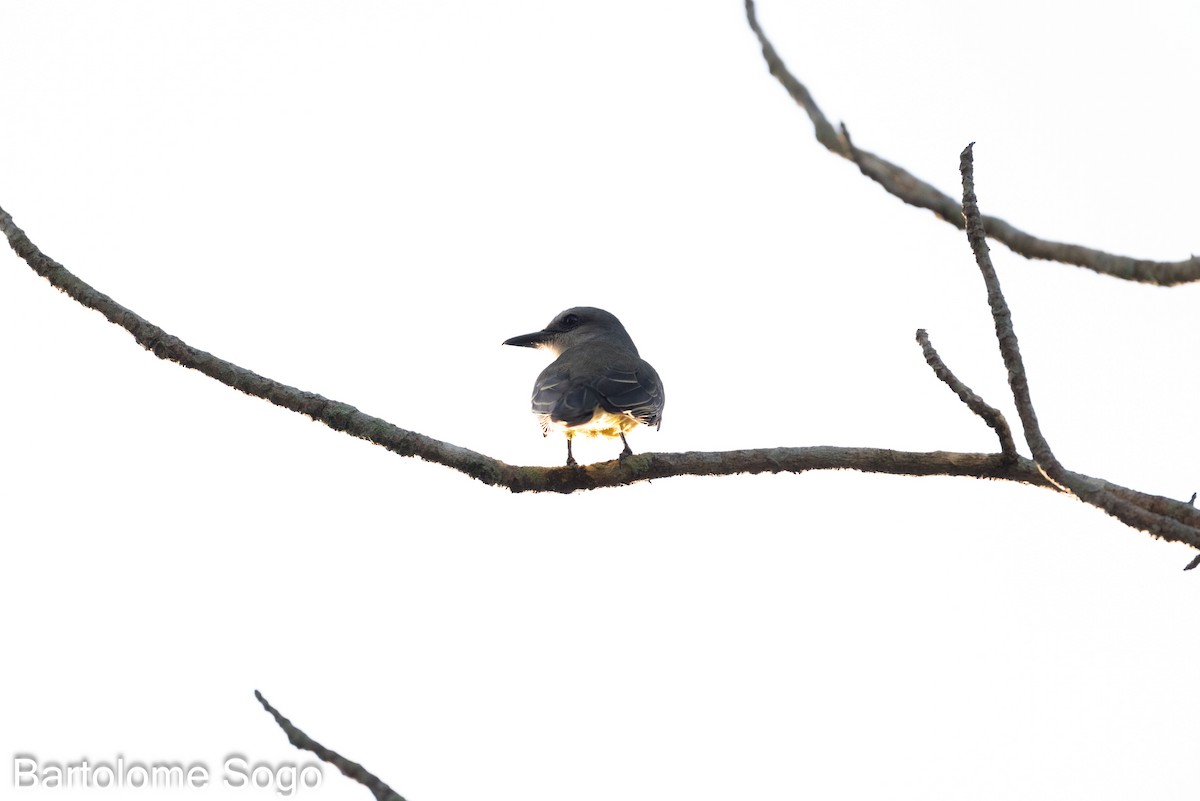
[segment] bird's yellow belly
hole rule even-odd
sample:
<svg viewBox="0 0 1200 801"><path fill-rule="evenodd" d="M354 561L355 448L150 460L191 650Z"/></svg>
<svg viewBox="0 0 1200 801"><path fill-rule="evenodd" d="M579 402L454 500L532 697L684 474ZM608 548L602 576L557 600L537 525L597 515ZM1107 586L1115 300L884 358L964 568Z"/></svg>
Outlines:
<svg viewBox="0 0 1200 801"><path fill-rule="evenodd" d="M598 437L608 437L615 438L639 425L639 421L629 415L609 412L598 408L590 421L574 426L568 426L561 422L552 420L548 415L540 415L543 431L562 431L568 438L580 435Z"/></svg>

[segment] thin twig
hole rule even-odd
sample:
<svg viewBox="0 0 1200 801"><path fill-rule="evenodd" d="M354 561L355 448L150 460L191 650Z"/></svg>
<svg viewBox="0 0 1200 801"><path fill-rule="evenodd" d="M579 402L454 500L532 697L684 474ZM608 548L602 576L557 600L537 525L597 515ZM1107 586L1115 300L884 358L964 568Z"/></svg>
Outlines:
<svg viewBox="0 0 1200 801"><path fill-rule="evenodd" d="M358 764L325 747L311 738L271 706L259 691L255 690L255 697L286 734L291 744L299 749L310 751L320 759L338 768L344 775L368 788L378 801L406 801L403 797L391 789L387 784Z"/></svg>
<svg viewBox="0 0 1200 801"><path fill-rule="evenodd" d="M1017 456L1015 445L1009 425L1001 412L988 404L953 374L944 363L932 345L925 329L919 329L916 334L917 341L921 345L925 359L939 379L949 386L962 401L994 430L998 437L1003 455L1010 460L1015 460Z"/></svg>
<svg viewBox="0 0 1200 801"><path fill-rule="evenodd" d="M961 205L954 199L900 167L870 152L851 147L845 135L840 137L818 106L807 88L788 69L762 29L757 19L754 0L744 0L749 26L757 37L770 72L810 117L818 142L837 155L855 161L861 171L891 194L911 205L929 210L948 223L963 228ZM1075 265L1118 278L1163 286L1171 286L1200 280L1200 256L1174 262L1163 262L1118 255L1087 247L1041 239L1020 230L1001 219L988 216L983 219L989 236L1026 258L1055 261Z"/></svg>

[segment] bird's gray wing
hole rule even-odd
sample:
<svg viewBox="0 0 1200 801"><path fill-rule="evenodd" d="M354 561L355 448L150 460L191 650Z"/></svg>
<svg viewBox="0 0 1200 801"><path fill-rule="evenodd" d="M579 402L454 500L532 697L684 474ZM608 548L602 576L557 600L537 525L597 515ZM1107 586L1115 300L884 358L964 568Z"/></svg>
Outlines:
<svg viewBox="0 0 1200 801"><path fill-rule="evenodd" d="M611 366L595 379L590 386L600 395L602 408L610 412L628 414L648 426L660 426L665 398L661 382L653 368L647 363L639 359L633 364Z"/></svg>
<svg viewBox="0 0 1200 801"><path fill-rule="evenodd" d="M534 413L546 416L552 420L571 426L580 425L591 420L597 408L602 405L602 398L584 377L572 378L567 371L554 369L556 365L552 365L539 376L535 386L531 402Z"/></svg>
<svg viewBox="0 0 1200 801"><path fill-rule="evenodd" d="M535 413L568 426L581 425L591 420L598 407L610 412L628 414L647 426L660 426L665 394L657 374L650 365L635 357L615 363L594 364L583 370L571 370L569 365L552 364L538 377L532 398L532 408Z"/></svg>

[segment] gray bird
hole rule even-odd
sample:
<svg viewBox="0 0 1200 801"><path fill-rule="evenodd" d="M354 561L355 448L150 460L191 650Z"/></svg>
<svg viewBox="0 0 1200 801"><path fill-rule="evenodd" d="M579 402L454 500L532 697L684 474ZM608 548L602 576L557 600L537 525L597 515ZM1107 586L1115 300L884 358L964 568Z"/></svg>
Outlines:
<svg viewBox="0 0 1200 801"><path fill-rule="evenodd" d="M538 377L532 394L532 410L538 417L544 436L551 430L562 430L567 438L567 466L578 465L572 453L572 438L577 435L620 437L624 445L620 459L633 455L624 434L639 424L660 428L665 395L655 368L639 357L636 347L619 320L609 312L593 307L577 307L561 312L541 331L508 339L501 344L546 349L557 357Z"/></svg>

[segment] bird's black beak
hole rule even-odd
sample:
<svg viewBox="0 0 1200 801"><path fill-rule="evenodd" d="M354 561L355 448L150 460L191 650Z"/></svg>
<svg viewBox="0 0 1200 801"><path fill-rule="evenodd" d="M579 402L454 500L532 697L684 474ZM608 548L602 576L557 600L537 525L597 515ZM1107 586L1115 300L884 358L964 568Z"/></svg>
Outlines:
<svg viewBox="0 0 1200 801"><path fill-rule="evenodd" d="M552 334L544 330L528 334L513 337L504 341L501 345L506 345L535 348L545 343Z"/></svg>

